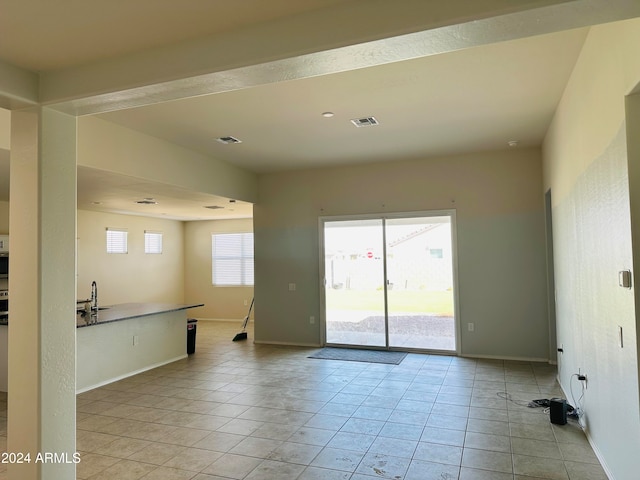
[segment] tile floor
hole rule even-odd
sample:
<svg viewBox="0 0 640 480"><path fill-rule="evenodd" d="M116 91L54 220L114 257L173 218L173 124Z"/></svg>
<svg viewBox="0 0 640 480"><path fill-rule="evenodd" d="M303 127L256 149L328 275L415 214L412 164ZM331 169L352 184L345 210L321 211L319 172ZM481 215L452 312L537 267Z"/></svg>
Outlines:
<svg viewBox="0 0 640 480"><path fill-rule="evenodd" d="M251 329L248 342L231 342L240 324L198 322L196 353L187 359L78 395L77 402L77 449L82 455L76 471L78 479L213 480L348 480L392 479L397 480L466 480L607 479L580 428L572 421L564 426L552 425L542 410L521 406L518 401L562 396L555 381L555 369L550 365L411 354L398 366L308 359L309 348L253 345ZM496 392L508 392L514 401L499 397ZM0 423L0 435L6 435L6 421ZM7 438L0 438L4 448Z"/></svg>

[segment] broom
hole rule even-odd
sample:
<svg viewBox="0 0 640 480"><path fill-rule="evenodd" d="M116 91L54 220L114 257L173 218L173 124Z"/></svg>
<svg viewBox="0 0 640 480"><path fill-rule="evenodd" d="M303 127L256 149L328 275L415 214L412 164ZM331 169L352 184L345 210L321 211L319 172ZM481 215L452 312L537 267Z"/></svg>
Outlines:
<svg viewBox="0 0 640 480"><path fill-rule="evenodd" d="M248 324L250 315L254 304L254 300L252 297L252 299L249 310L247 315L244 319L242 328L242 332L236 334L233 339L232 341L236 341L245 340L247 339L247 335L246 328Z"/></svg>

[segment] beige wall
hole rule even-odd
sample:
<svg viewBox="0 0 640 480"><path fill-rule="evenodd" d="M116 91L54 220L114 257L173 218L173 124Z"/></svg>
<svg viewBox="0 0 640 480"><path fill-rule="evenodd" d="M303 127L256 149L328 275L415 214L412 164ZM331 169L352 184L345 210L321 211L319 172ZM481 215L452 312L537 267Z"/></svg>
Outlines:
<svg viewBox="0 0 640 480"><path fill-rule="evenodd" d="M9 202L0 201L0 234L7 234L9 231Z"/></svg>
<svg viewBox="0 0 640 480"><path fill-rule="evenodd" d="M576 391L576 398L585 393L581 403L584 408L583 424L592 443L610 477L619 480L635 479L639 470L640 420L638 385L637 318L634 306L634 290L618 286L618 271L632 269L634 257L637 265L640 252L633 252L631 232L639 228L630 221L637 217L640 205L630 204L629 190L640 190L640 177L631 179L629 175L627 150L633 141L638 146L637 131L625 132L625 98L640 81L640 60L637 47L640 43L640 19L618 23L592 27L544 142L544 190L551 189L554 245L558 344L563 346L564 353L558 355L559 378L565 393ZM583 391L574 376L579 370L587 376L588 388ZM618 345L618 331L621 326L624 336L623 349ZM640 119L640 104L636 103L637 111L630 114Z"/></svg>
<svg viewBox="0 0 640 480"><path fill-rule="evenodd" d="M78 122L78 165L95 168L181 187L189 190L227 197L250 202L256 202L256 175L224 162L192 151L166 141L155 138L94 117L79 117Z"/></svg>
<svg viewBox="0 0 640 480"><path fill-rule="evenodd" d="M78 299L86 299L90 294L91 281L97 281L99 292L99 304L104 305L133 302L149 302L184 303L184 235L182 222L145 217L111 214L78 210L77 215L77 291ZM126 228L128 233L129 254L106 254L106 227ZM163 231L163 254L144 254L144 230Z"/></svg>
<svg viewBox="0 0 640 480"><path fill-rule="evenodd" d="M205 303L204 307L190 310L189 315L196 318L203 319L234 320L240 322L247 314L250 302L253 296L253 287L216 287L212 285L211 234L216 233L244 233L253 231L253 219L238 219L236 220L199 221L185 222L185 301L189 303Z"/></svg>
<svg viewBox="0 0 640 480"><path fill-rule="evenodd" d="M462 329L461 354L499 357L548 359L548 331L546 314L544 221L543 212L541 158L539 149L521 149L418 161L403 161L265 175L259 176L259 200L254 209L254 229L256 249L256 341L267 342L318 345L321 337L320 323L310 324L309 316L320 317L319 248L318 216L455 209L457 215L458 265L460 310L459 318L463 325L475 322L475 332ZM297 283L296 292L288 291L288 283Z"/></svg>

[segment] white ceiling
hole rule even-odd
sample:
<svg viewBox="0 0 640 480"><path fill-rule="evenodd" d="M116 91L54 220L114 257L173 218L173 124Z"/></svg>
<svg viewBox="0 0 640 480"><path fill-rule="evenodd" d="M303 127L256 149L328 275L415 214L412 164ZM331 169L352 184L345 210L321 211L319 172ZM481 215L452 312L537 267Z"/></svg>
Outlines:
<svg viewBox="0 0 640 480"><path fill-rule="evenodd" d="M102 118L224 160L259 173L290 169L314 168L344 164L426 157L507 148L508 140L519 140L521 148L540 145L584 41L586 28L495 44L341 73L302 79L102 114ZM373 115L381 123L376 127L356 128L349 119ZM227 145L217 142L215 138L229 135L239 138L244 143ZM327 111L335 112L334 118L324 118L321 114Z"/></svg>
<svg viewBox="0 0 640 480"><path fill-rule="evenodd" d="M517 140L520 148L540 146L589 29L584 28L499 43L341 73L294 80L101 114L101 118L175 143L258 173L380 161L423 158L479 151L507 149L507 141ZM245 0L241 2L190 0L177 7L174 0L141 0L133 2L66 0L0 0L0 60L33 71L48 71L209 35L319 8L348 3L352 0ZM251 204L229 204L230 199L184 191L177 188L83 168L79 169L78 208L127 213L150 214L171 218L194 219L251 216ZM348 120L364 116L375 116L381 125L356 129ZM242 144L224 145L215 141L216 137L229 135L242 139ZM139 206L133 201L150 196L158 201L153 214L148 206ZM225 205L225 210L208 211L204 205ZM333 118L323 118L324 111L335 112ZM0 175L4 161L0 154Z"/></svg>

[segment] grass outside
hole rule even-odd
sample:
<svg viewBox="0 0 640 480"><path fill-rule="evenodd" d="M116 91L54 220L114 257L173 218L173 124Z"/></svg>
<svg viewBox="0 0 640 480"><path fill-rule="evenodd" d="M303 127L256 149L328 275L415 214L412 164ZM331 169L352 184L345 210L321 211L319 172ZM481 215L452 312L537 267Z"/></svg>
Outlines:
<svg viewBox="0 0 640 480"><path fill-rule="evenodd" d="M403 290L388 290L389 312L431 313L444 316L453 316L454 310L453 291ZM383 290L374 291L354 290L342 290L326 289L326 300L327 310L335 309L340 310L383 310Z"/></svg>

